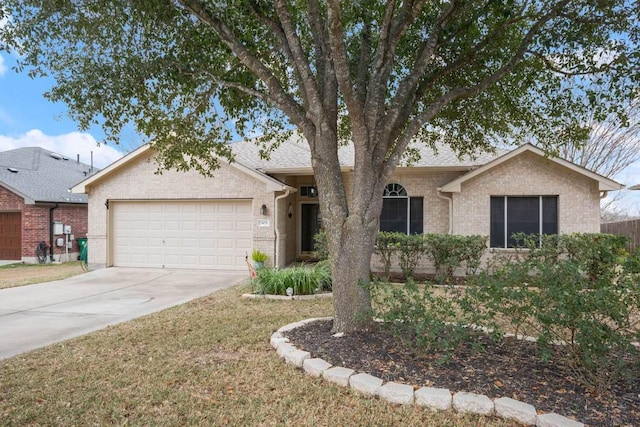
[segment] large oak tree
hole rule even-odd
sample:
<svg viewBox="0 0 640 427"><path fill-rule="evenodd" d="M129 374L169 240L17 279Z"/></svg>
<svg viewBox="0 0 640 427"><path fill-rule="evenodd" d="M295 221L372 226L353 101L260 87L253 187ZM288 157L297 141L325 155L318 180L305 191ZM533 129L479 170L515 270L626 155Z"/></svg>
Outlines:
<svg viewBox="0 0 640 427"><path fill-rule="evenodd" d="M589 113L601 118L613 113L624 119L616 101L632 97L638 82L638 4L625 0L358 0L350 1L330 0L3 0L3 12L8 20L0 36L3 48L21 53L20 63L35 76L51 74L57 83L47 96L67 103L73 117L85 128L99 122L114 141L122 127L130 122L152 142L162 167L193 168L208 174L217 166L217 156L232 156L227 142L236 134L259 133L266 152L294 128L309 144L333 266L336 331L348 332L365 325L371 302L359 282L368 280L384 187L413 142L450 144L460 155L490 149L495 141L531 141L552 152L566 142L585 139L583 118ZM345 191L336 148L351 139L355 158L351 192Z"/></svg>

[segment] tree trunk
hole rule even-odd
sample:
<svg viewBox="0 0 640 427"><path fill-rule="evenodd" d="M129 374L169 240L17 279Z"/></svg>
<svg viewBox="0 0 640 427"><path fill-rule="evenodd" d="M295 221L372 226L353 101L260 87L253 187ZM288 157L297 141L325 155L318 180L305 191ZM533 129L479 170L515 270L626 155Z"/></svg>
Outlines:
<svg viewBox="0 0 640 427"><path fill-rule="evenodd" d="M315 133L307 136L312 148L312 160L316 182L318 186L323 225L327 235L332 268L334 303L334 331L347 333L368 328L371 323L371 305L369 293L362 285L370 280L370 264L378 229L378 220L382 205L382 188L378 188L381 182L380 177L369 164L363 166L361 161L357 161L351 176L352 187L346 188L337 153L338 142L336 133L327 127L320 127Z"/></svg>
<svg viewBox="0 0 640 427"><path fill-rule="evenodd" d="M369 328L371 321L371 306L369 292L363 285L369 282L370 276L370 264L375 242L375 231L363 226L357 217L349 217L340 231L341 237L339 241L334 243L332 258L332 267L334 306L334 321L333 328L334 332L342 332L346 333Z"/></svg>

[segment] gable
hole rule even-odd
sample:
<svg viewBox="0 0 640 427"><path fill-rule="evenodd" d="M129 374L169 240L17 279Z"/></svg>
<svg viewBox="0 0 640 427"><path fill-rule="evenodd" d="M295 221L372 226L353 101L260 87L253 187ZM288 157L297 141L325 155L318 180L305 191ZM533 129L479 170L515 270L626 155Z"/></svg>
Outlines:
<svg viewBox="0 0 640 427"><path fill-rule="evenodd" d="M538 148L530 144L526 144L452 181L440 188L440 191L445 192L457 193L461 191L464 183L470 182L481 176L485 175L493 171L499 170L500 166L514 161L515 159L522 158L530 159L529 166L523 166L519 176L526 180L527 174L537 167L544 166L549 170L559 170L561 174L570 174L590 181L596 184L599 191L613 191L623 189L624 185L560 158L545 156L544 152Z"/></svg>
<svg viewBox="0 0 640 427"><path fill-rule="evenodd" d="M91 193L92 188L107 185L125 185L139 186L141 177L147 181L144 186L149 188L148 183L154 183L159 186L159 190L172 186L175 182L179 182L186 186L182 189L187 192L191 188L200 185L224 185L222 177L234 176L235 182L228 182L229 193L237 193L238 183L248 181L252 182L253 187L258 188L264 185L264 191L274 191L295 190L275 179L238 163L230 163L220 158L220 169L213 172L213 178L205 177L195 171L182 172L174 170L163 170L158 173L158 167L154 160L155 152L149 145L145 145L132 152L101 171L72 188L73 193ZM161 192L149 187L151 193Z"/></svg>

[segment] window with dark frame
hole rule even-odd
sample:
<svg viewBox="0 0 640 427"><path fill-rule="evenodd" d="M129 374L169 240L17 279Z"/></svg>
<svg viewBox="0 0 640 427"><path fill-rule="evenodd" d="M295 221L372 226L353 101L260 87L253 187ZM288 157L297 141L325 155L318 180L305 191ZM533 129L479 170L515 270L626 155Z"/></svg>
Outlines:
<svg viewBox="0 0 640 427"><path fill-rule="evenodd" d="M383 205L380 220L380 231L395 232L399 232L409 234L423 234L423 197L409 197L407 191L402 185L395 183L390 183L385 189L383 196Z"/></svg>
<svg viewBox="0 0 640 427"><path fill-rule="evenodd" d="M514 247L516 243L512 237L513 233L538 234L558 234L558 196L492 196L490 202L490 246L494 248L505 248Z"/></svg>

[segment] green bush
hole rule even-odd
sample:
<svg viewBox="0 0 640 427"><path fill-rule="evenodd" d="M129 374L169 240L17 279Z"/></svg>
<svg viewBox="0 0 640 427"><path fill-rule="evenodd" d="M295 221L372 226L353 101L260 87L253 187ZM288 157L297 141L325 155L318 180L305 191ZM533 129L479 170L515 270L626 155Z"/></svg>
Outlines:
<svg viewBox="0 0 640 427"><path fill-rule="evenodd" d="M389 278L393 262L396 260L406 279L412 277L420 261L425 255L433 262L437 280L441 282L448 277L452 277L456 267L465 266L467 274L475 274L479 268L481 259L486 250L487 236L463 236L442 234L408 235L397 232L380 232L377 237L376 244L376 253L380 256L383 266L385 278Z"/></svg>
<svg viewBox="0 0 640 427"><path fill-rule="evenodd" d="M329 251L327 235L325 231L320 231L314 235L314 256L320 261L329 259Z"/></svg>
<svg viewBox="0 0 640 427"><path fill-rule="evenodd" d="M458 267L465 265L467 275L476 273L480 265L481 258L486 250L487 237L474 235L470 236L466 236L442 234L428 234L424 236L426 243L425 250L428 257L434 264L435 274L438 281L453 277L454 270Z"/></svg>
<svg viewBox="0 0 640 427"><path fill-rule="evenodd" d="M460 304L462 292L460 288L449 286L435 286L429 283L419 285L409 278L403 285L391 284L385 281L374 281L368 284L368 290L372 298L374 310L374 317L384 320L383 325L395 336L417 350L440 353L442 362L463 342L470 342L473 335L478 333L467 325L474 323L480 323L476 313L469 311L463 311Z"/></svg>
<svg viewBox="0 0 640 427"><path fill-rule="evenodd" d="M519 261L507 260L490 274L482 273L475 280L477 285L469 288L465 297L465 306L470 310L483 310L488 317L501 317L517 332L525 328L529 333L534 332L538 340L541 357L548 359L553 356L572 370L585 386L597 392L605 392L612 384L622 381L637 381L640 370L640 352L631 344L640 339L638 320L640 313L640 287L636 268L638 264L633 257L628 261L621 257L620 241L605 235L577 234L541 240L535 236L518 236L521 243ZM566 345L557 345L560 341Z"/></svg>
<svg viewBox="0 0 640 427"><path fill-rule="evenodd" d="M426 250L425 240L423 235L409 235L398 233L398 241L397 245L398 251L398 260L400 268L406 280L413 279L413 274Z"/></svg>
<svg viewBox="0 0 640 427"><path fill-rule="evenodd" d="M391 265L398 248L399 242L403 237L405 233L391 232L381 232L377 235L375 252L379 255L383 263L384 274L387 279L390 277Z"/></svg>
<svg viewBox="0 0 640 427"><path fill-rule="evenodd" d="M626 248L629 239L623 236L607 234L589 234L591 233L580 234L576 234L561 236L562 242L571 261L577 264L588 277L591 285L595 285L598 281L605 280L610 280L617 274L616 269L619 264L627 255Z"/></svg>
<svg viewBox="0 0 640 427"><path fill-rule="evenodd" d="M330 291L332 286L330 265L328 261L322 261L315 264L303 264L280 269L276 268L270 269L263 269L258 271L256 283L256 291L261 294L286 295L287 288L293 288L293 295L311 295L318 292Z"/></svg>
<svg viewBox="0 0 640 427"><path fill-rule="evenodd" d="M256 262L257 263L264 263L268 259L268 255L267 254L256 249L254 249L251 256L252 260Z"/></svg>

